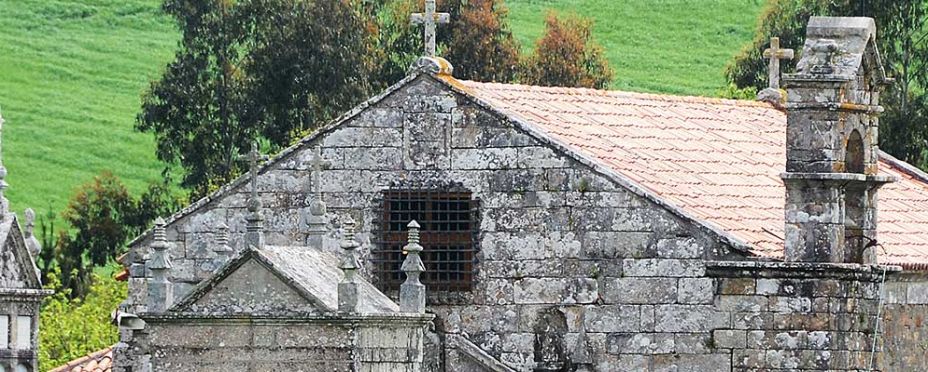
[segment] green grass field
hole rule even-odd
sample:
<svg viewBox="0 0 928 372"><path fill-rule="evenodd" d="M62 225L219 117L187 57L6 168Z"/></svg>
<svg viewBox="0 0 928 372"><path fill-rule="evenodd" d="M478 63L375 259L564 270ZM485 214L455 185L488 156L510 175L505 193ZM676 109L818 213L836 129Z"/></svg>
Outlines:
<svg viewBox="0 0 928 372"><path fill-rule="evenodd" d="M43 215L46 210L61 211L75 188L103 170L111 171L122 179L132 191L140 192L148 182L160 179L161 163L154 157L154 142L151 135L133 132L133 122L140 105L140 96L150 80L156 78L173 54L178 34L171 20L161 13L158 0L0 0L0 104L6 124L3 133L4 164L8 169L9 197L16 212L31 206Z"/></svg>
<svg viewBox="0 0 928 372"><path fill-rule="evenodd" d="M762 0L508 0L510 22L514 33L525 49L530 49L544 31L544 21L548 9L556 10L560 14L577 14L594 20L594 39L604 47L608 59L616 72L612 89L675 94L714 96L725 83L723 72L724 66L752 37L757 18L764 3Z"/></svg>
<svg viewBox="0 0 928 372"><path fill-rule="evenodd" d="M160 12L158 0L0 0L0 107L7 122L3 135L4 163L9 169L9 196L16 211L33 206L39 213L62 210L74 189L105 169L120 177L134 193L141 191L148 182L158 180L163 166L155 157L153 137L133 131L141 94L171 59L179 35L170 18ZM713 95L725 84L721 69L750 37L763 0L507 0L513 31L528 51L543 31L546 9L571 12L595 19L594 37L603 46L616 73L614 89L678 94Z"/></svg>

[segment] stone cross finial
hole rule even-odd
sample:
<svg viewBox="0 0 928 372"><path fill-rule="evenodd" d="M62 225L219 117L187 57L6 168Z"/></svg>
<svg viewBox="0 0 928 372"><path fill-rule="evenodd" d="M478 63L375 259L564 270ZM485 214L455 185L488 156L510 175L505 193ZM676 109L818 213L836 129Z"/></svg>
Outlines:
<svg viewBox="0 0 928 372"><path fill-rule="evenodd" d="M331 164L323 158L321 146L317 146L314 151L313 156L310 160L303 163L312 169L311 174L312 183L311 188L314 194L314 199L310 202L309 215L307 218L308 229L307 246L314 247L321 247L323 243L322 239L326 232L325 226L326 222L325 216L326 212L326 206L322 199L321 182L321 172Z"/></svg>
<svg viewBox="0 0 928 372"><path fill-rule="evenodd" d="M28 207L24 212L25 224L24 234L27 238L35 235L34 234L35 218L36 218L34 210Z"/></svg>
<svg viewBox="0 0 928 372"><path fill-rule="evenodd" d="M794 58L794 51L791 49L781 49L779 39L778 37L772 37L770 41L770 47L763 52L763 58L769 59L768 70L768 74L769 88L776 89L780 89L780 59L790 59Z"/></svg>
<svg viewBox="0 0 928 372"><path fill-rule="evenodd" d="M401 266L402 271L406 273L406 281L401 285L400 292L400 308L402 312L415 313L425 313L426 292L425 287L420 281L420 274L426 270L419 254L424 249L419 243L419 232L420 226L414 219L408 223L408 242L403 249L407 256Z"/></svg>
<svg viewBox="0 0 928 372"><path fill-rule="evenodd" d="M30 208L27 208L24 212L25 221L24 228L24 237L25 243L30 253L33 257L37 257L41 251L41 244L35 236L34 234L35 220L36 216L34 211Z"/></svg>
<svg viewBox="0 0 928 372"><path fill-rule="evenodd" d="M173 300L172 286L168 279L168 272L172 267L169 251L170 243L168 243L166 235L166 224L165 220L159 217L155 221L153 241L150 246L151 250L151 256L147 266L153 275L149 282L148 297L148 310L154 312L161 312L165 311Z"/></svg>
<svg viewBox="0 0 928 372"><path fill-rule="evenodd" d="M253 212L260 208L260 202L257 195L257 182L258 162L267 160L270 158L266 155L262 155L259 151L257 142L253 142L250 151L237 157L238 160L247 160L249 163L249 170L251 181L251 191L248 209Z"/></svg>
<svg viewBox="0 0 928 372"><path fill-rule="evenodd" d="M229 245L229 229L228 225L223 222L220 222L217 227L217 231L215 239L215 246L213 250L219 257L224 258L229 258L234 251Z"/></svg>
<svg viewBox="0 0 928 372"><path fill-rule="evenodd" d="M425 56L433 58L436 54L436 30L438 24L446 24L450 23L450 14L446 13L436 13L436 0L425 0L425 13L413 13L410 18L412 25L418 25L420 24L424 25Z"/></svg>
<svg viewBox="0 0 928 372"><path fill-rule="evenodd" d="M269 159L268 156L259 153L257 142L253 142L250 152L237 158L242 159L249 160L251 183L251 193L247 205L249 213L246 217L247 224L246 227L246 237L245 239L247 246L258 248L264 247L263 224L263 217L261 214L261 203L257 191L258 162Z"/></svg>
<svg viewBox="0 0 928 372"><path fill-rule="evenodd" d="M354 238L355 221L349 216L343 223L343 240L340 247L345 251L339 268L343 270L344 276L343 280L338 285L338 311L342 313L357 313L359 291L357 282L355 277L357 269L360 267L359 259L356 255L356 249L360 246Z"/></svg>

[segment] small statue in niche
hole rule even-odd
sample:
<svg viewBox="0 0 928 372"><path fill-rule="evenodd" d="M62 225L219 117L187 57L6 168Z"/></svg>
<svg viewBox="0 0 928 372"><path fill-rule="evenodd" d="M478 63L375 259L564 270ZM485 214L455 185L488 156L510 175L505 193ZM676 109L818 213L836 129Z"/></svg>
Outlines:
<svg viewBox="0 0 928 372"><path fill-rule="evenodd" d="M534 357L535 365L534 372L566 372L570 370L570 364L564 344L564 336L567 332L566 317L555 307L540 311L538 319L533 328L535 334L534 347Z"/></svg>

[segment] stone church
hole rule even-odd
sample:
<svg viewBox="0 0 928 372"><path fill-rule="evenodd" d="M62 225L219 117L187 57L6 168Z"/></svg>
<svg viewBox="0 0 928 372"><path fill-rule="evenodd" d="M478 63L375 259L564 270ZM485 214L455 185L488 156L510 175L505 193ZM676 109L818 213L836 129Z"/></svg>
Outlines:
<svg viewBox="0 0 928 372"><path fill-rule="evenodd" d="M425 13L414 18L425 25L428 49L406 78L265 162L255 149L248 156L251 172L164 220L132 242L125 260L130 294L115 316L122 337L113 349L61 369L77 371L105 356L122 372L159 371L741 371L928 370L928 175L878 150L879 92L892 82L882 68L873 19L812 17L797 70L762 95L766 101L742 101L455 80L451 63L434 55L434 28L448 16L436 13L430 0ZM771 64L793 54L771 45Z"/></svg>

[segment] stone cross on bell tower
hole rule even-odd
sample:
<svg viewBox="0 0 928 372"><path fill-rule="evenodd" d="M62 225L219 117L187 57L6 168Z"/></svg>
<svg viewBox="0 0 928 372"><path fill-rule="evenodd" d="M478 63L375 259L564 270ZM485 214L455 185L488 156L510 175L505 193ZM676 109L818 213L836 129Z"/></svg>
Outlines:
<svg viewBox="0 0 928 372"><path fill-rule="evenodd" d="M778 37L772 37L770 40L770 47L763 52L763 58L769 59L768 66L768 74L769 88L776 89L780 89L780 59L794 59L794 50L790 49L780 49L780 41Z"/></svg>
<svg viewBox="0 0 928 372"><path fill-rule="evenodd" d="M425 13L413 13L410 18L412 24L417 25L421 24L424 25L425 57L435 57L436 53L436 32L438 24L446 24L450 23L450 14L446 13L436 13L436 0L425 0Z"/></svg>
<svg viewBox="0 0 928 372"><path fill-rule="evenodd" d="M263 217L261 214L261 203L258 197L257 188L258 162L269 159L268 156L259 153L257 142L254 142L249 153L239 156L238 159L249 160L251 183L251 191L247 206L249 213L246 217L247 224L246 229L246 246L251 246L257 248L262 248L264 244L263 229Z"/></svg>

